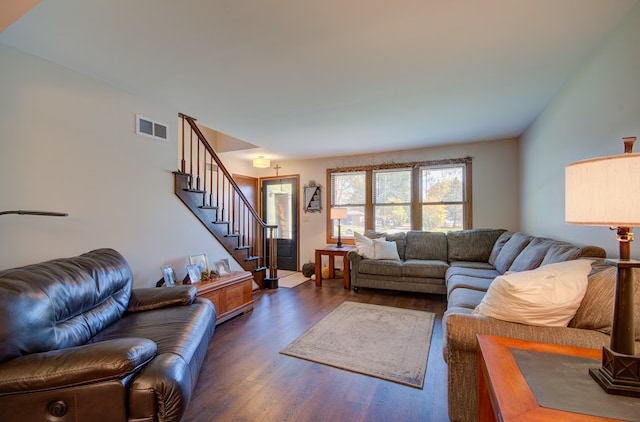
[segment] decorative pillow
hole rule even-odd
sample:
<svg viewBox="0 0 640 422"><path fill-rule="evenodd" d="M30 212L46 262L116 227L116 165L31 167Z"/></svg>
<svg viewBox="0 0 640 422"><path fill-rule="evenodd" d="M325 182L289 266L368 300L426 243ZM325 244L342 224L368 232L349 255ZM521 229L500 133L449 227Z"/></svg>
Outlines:
<svg viewBox="0 0 640 422"><path fill-rule="evenodd" d="M373 259L375 256L374 246L373 243L373 239L372 239L357 232L354 232L355 246L356 244L357 252L358 254L365 258Z"/></svg>
<svg viewBox="0 0 640 422"><path fill-rule="evenodd" d="M574 260L543 266L530 271L515 272L496 277L479 305L472 312L502 320L530 325L543 326L566 326L574 316L587 290L588 276L591 269L591 262L587 260Z"/></svg>
<svg viewBox="0 0 640 422"><path fill-rule="evenodd" d="M613 308L617 270L615 267L609 267L590 276L586 293L574 317L568 326L576 328L596 330L609 335L611 334L612 326ZM634 314L635 340L640 342L640 269L634 268Z"/></svg>
<svg viewBox="0 0 640 422"><path fill-rule="evenodd" d="M383 238L381 239L373 239L374 255L375 259L389 259L400 260L399 255L397 249L396 242L392 241L388 241Z"/></svg>

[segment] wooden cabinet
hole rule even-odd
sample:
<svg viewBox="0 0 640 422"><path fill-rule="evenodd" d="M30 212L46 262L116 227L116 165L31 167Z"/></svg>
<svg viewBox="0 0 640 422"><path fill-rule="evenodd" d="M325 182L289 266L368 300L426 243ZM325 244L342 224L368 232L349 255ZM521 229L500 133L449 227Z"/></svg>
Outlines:
<svg viewBox="0 0 640 422"><path fill-rule="evenodd" d="M230 275L224 276L215 280L205 281L194 284L197 288L199 297L207 298L212 301L215 306L217 314L217 324L221 323L235 316L249 312L253 310L253 278L250 271L233 271Z"/></svg>

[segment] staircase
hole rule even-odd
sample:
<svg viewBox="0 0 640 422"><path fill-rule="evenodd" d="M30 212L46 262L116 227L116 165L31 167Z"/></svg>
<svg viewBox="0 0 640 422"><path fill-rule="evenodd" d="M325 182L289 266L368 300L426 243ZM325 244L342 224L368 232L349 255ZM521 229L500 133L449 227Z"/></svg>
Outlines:
<svg viewBox="0 0 640 422"><path fill-rule="evenodd" d="M175 193L207 229L244 269L253 273L254 279L261 288L276 288L278 283L275 231L277 227L268 225L262 220L241 191L197 125L195 119L179 113L182 122L181 159L180 170L175 172Z"/></svg>

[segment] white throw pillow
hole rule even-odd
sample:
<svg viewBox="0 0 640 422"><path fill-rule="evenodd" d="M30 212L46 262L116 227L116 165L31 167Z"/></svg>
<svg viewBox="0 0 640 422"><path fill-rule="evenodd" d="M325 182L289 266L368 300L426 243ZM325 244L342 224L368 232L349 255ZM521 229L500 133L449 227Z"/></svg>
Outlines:
<svg viewBox="0 0 640 422"><path fill-rule="evenodd" d="M573 260L564 262L546 265L533 270L511 273L496 277L479 305L472 312L502 320L537 326L566 326L575 314L586 292L588 284L588 276L591 270L591 260Z"/></svg>
<svg viewBox="0 0 640 422"><path fill-rule="evenodd" d="M374 259L375 257L375 253L374 248L373 239L367 237L357 232L354 233L355 244L357 249L357 253L361 256L365 258Z"/></svg>
<svg viewBox="0 0 640 422"><path fill-rule="evenodd" d="M392 241L387 241L384 237L379 239L373 239L374 253L375 259L393 259L397 260L400 259L397 249L396 242Z"/></svg>

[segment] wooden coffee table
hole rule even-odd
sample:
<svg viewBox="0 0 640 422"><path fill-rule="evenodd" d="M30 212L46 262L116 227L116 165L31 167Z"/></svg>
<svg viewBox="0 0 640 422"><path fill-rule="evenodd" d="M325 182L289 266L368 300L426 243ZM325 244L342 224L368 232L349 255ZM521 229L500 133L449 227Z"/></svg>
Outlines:
<svg viewBox="0 0 640 422"><path fill-rule="evenodd" d="M582 421L613 421L617 419L561 410L540 406L517 362L514 353L522 354L519 351L544 352L538 355L532 353L533 358L528 362L538 368L538 362L549 361L545 354L551 354L551 362L562 361L568 365L573 357L594 359L594 366L599 366L602 353L601 349L590 349L534 342L483 335L478 335L479 351L478 355L479 367L478 380L479 402L479 421L486 421ZM640 417L640 399L620 396L616 396L616 400L625 400L624 404L633 407L638 406L638 417ZM558 398L566 403L577 398L569 388L560 392ZM611 405L594 400L601 413L607 414ZM560 376L572 382L571 372L560 368ZM574 385L587 379L591 380L589 373L585 370L583 379L581 370L578 371L580 380L576 381ZM594 380L594 385L600 388Z"/></svg>
<svg viewBox="0 0 640 422"><path fill-rule="evenodd" d="M344 289L350 289L350 267L347 255L348 252L356 248L352 246L343 246L341 249L334 246L327 246L323 248L319 248L315 250L315 282L316 286L322 286L322 256L327 255L329 259L329 278L335 278L334 256L338 256L343 258L343 280Z"/></svg>

